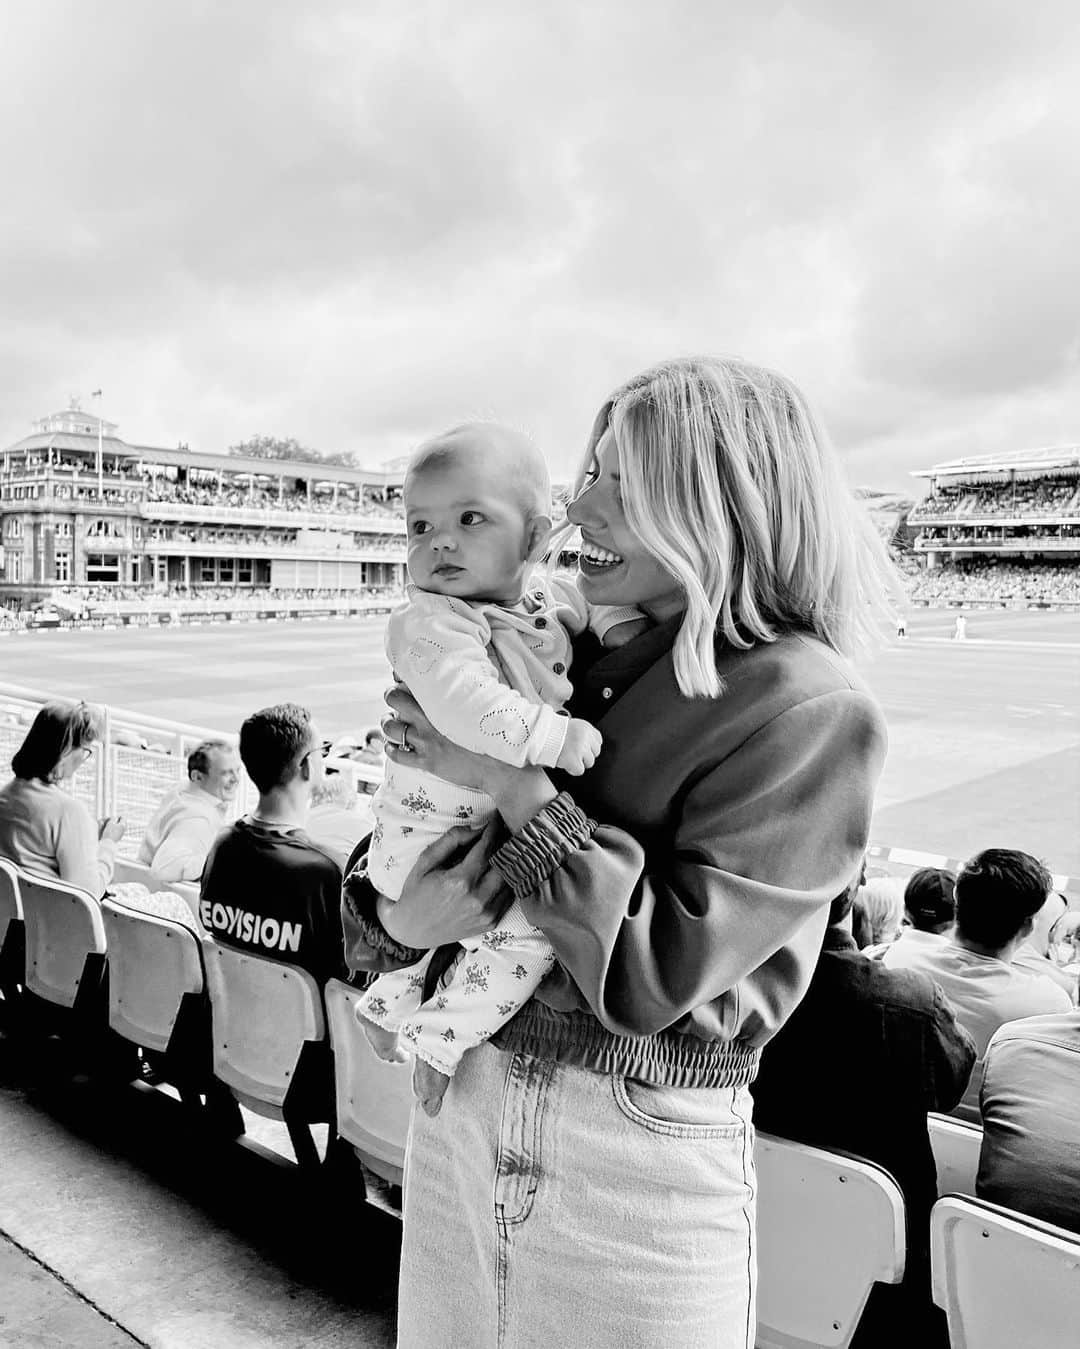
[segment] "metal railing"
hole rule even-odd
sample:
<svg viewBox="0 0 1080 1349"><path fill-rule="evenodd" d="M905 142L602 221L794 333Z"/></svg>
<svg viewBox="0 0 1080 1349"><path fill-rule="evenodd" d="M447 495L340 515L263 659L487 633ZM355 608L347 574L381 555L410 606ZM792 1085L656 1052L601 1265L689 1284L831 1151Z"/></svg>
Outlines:
<svg viewBox="0 0 1080 1349"><path fill-rule="evenodd" d="M67 789L86 804L96 819L120 814L128 825L117 849L120 856L134 860L148 821L164 795L181 785L187 779L186 756L201 741L220 740L235 745L239 735L197 725L169 720L109 705L98 704L103 717L102 745L92 762L69 779ZM0 683L0 780L6 780L12 756L20 746L38 709L47 702L74 703L71 699L8 683ZM353 791L360 791L362 783L376 784L382 779L379 768L336 756L327 760L327 766L342 775ZM241 784L226 819L226 823L254 807L259 793L241 768Z"/></svg>
<svg viewBox="0 0 1080 1349"><path fill-rule="evenodd" d="M113 813L123 815L128 826L118 848L119 856L134 860L147 823L162 797L186 780L186 755L198 742L213 739L236 744L239 735L135 712L110 705L100 705L104 720L103 745L91 764L70 779L72 794L84 801L97 819ZM0 682L0 781L6 780L12 754L17 750L36 711L46 702L75 702L37 690ZM893 874L907 876L917 867L934 866L957 870L959 861L874 842L868 849L868 862ZM377 767L343 758L329 758L326 766L340 773L355 791L361 791L361 784L379 784L383 775ZM258 793L242 769L241 784L227 820L233 819L254 807ZM1068 894L1073 905L1080 908L1080 877L1054 875L1054 888Z"/></svg>

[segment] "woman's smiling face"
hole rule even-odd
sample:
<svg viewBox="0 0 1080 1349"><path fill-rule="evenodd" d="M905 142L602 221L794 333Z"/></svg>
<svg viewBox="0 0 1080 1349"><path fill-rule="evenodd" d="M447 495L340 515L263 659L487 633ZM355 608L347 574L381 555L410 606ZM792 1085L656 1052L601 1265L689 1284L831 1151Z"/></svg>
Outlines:
<svg viewBox="0 0 1080 1349"><path fill-rule="evenodd" d="M670 573L656 560L629 526L623 507L620 486L620 461L613 433L609 426L598 442L583 487L568 507L568 519L582 530L582 546L579 559L582 594L591 605L637 606L658 622L680 613L686 606L685 594Z"/></svg>

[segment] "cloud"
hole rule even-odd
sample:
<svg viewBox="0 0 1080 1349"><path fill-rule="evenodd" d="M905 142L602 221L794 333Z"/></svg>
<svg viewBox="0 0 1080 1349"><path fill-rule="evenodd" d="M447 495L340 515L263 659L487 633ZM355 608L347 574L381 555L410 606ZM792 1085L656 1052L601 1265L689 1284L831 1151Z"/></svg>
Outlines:
<svg viewBox="0 0 1080 1349"><path fill-rule="evenodd" d="M497 3L202 3L168 7L113 0L92 7L42 0L12 14L0 60L0 178L14 207L0 215L0 432L8 444L76 389L105 388L105 409L130 439L213 450L258 431L290 434L326 450L353 449L376 463L464 415L500 415L537 433L558 472L569 472L602 396L641 364L682 351L733 351L789 371L821 406L854 476L896 486L942 447L1005 449L1050 438L1080 440L1077 218L1078 24L1073 5L1053 1L1030 11L1000 0L871 5L845 0L798 4L572 3L556 0L527 14Z"/></svg>

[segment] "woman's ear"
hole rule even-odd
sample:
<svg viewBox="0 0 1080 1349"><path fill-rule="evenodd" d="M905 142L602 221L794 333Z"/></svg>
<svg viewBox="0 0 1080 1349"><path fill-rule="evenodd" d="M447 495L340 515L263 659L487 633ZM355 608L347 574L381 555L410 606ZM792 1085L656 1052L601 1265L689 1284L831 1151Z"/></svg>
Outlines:
<svg viewBox="0 0 1080 1349"><path fill-rule="evenodd" d="M527 525L526 538L526 560L535 561L542 557L545 551L552 532L553 523L550 517L538 514L530 517Z"/></svg>

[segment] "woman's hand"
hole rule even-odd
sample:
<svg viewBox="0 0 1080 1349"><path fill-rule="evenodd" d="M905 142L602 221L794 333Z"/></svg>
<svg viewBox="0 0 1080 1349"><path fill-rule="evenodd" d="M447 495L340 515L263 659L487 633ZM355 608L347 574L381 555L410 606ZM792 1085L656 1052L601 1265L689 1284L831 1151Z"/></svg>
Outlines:
<svg viewBox="0 0 1080 1349"><path fill-rule="evenodd" d="M123 836L126 830L126 823L121 816L113 816L102 819L99 823L99 839L110 841L119 841Z"/></svg>
<svg viewBox="0 0 1080 1349"><path fill-rule="evenodd" d="M475 937L491 929L508 906L513 896L499 872L490 866L490 858L499 841L499 824L493 819L481 833L463 826L451 829L422 852L407 877L397 903L380 896L376 913L391 939L413 948L430 948Z"/></svg>
<svg viewBox="0 0 1080 1349"><path fill-rule="evenodd" d="M397 686L385 692L384 699L392 711L382 719L385 756L393 762L429 773L460 786L494 795L491 789L499 775L499 770L508 768L493 758L465 749L446 738L429 721L414 698L404 686Z"/></svg>

